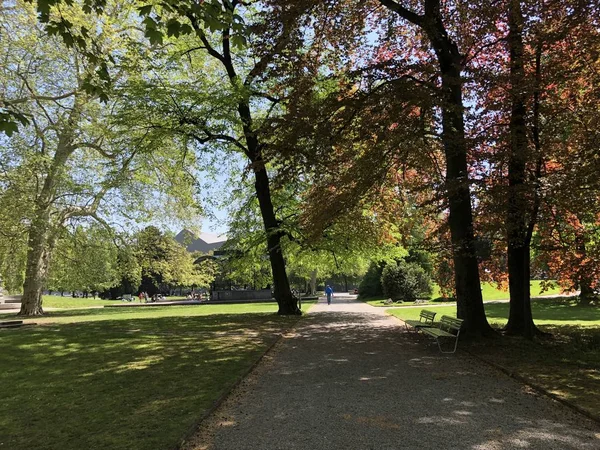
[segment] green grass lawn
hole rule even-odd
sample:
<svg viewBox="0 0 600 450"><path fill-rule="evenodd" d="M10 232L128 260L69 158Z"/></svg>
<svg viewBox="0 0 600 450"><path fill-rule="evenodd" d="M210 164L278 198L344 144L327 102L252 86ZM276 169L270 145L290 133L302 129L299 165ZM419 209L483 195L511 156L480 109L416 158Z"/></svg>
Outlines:
<svg viewBox="0 0 600 450"><path fill-rule="evenodd" d="M532 299L532 306L533 316L536 324L545 325L566 325L589 326L600 327L600 308L592 306L587 307L579 306L570 298L559 297L551 299ZM489 303L484 305L489 323L504 325L507 321L509 309L509 303ZM393 308L386 311L390 314L402 319L418 319L421 308ZM440 306L431 309L437 313L437 319L443 315L456 316L456 305Z"/></svg>
<svg viewBox="0 0 600 450"><path fill-rule="evenodd" d="M264 303L212 305L204 304L200 305L170 306L132 307L85 309L74 309L46 312L44 316L28 318L18 317L14 314L0 314L0 320L11 320L18 319L28 323L46 324L51 323L74 323L113 320L129 320L168 317L189 317L219 314L262 313L274 313L278 310L275 302Z"/></svg>
<svg viewBox="0 0 600 450"><path fill-rule="evenodd" d="M123 303L121 300L105 300L98 298L80 298L64 297L53 295L44 295L42 299L43 308L81 308Z"/></svg>
<svg viewBox="0 0 600 450"><path fill-rule="evenodd" d="M570 298L532 299L532 306L534 321L543 331L550 332L551 336L537 339L533 342L513 337L461 343L459 347L465 348L485 359L500 365L511 372L516 373L560 397L577 405L600 418L600 306L579 306ZM499 328L507 322L509 304L505 303L485 305L487 317L494 327ZM386 312L402 319L418 319L421 308L396 308L386 310ZM431 308L438 313L437 318L446 315L456 316L456 306L444 306Z"/></svg>
<svg viewBox="0 0 600 450"><path fill-rule="evenodd" d="M504 300L508 300L509 296L508 292L497 288L496 284L488 283L482 283L482 295L484 301ZM555 295L557 296L561 294L561 289L557 286L542 292L540 281L534 280L531 283L531 294L533 297L541 295ZM444 299L441 294L439 287L434 285L434 291L429 300L422 304L435 303L442 303L445 301L454 301L454 299ZM388 306L391 306L383 302L388 298L379 297L375 298L364 299L367 303L373 306L383 307ZM407 305L411 305L414 303L404 303Z"/></svg>
<svg viewBox="0 0 600 450"><path fill-rule="evenodd" d="M34 321L46 325L28 328L0 330L0 448L15 450L35 449L40 450L120 449L155 450L174 448L185 434L222 393L249 368L282 331L290 327L299 318L275 316L276 304L164 307L133 309L108 308L52 312Z"/></svg>
<svg viewBox="0 0 600 450"><path fill-rule="evenodd" d="M43 302L43 307L48 308L73 308L73 309L90 307L103 306L113 304L121 304L126 302L119 300L106 300L98 298L80 298L64 297L53 295L44 295L42 300ZM185 300L186 296L173 296L166 298L166 301L172 301ZM133 302L140 302L135 296Z"/></svg>

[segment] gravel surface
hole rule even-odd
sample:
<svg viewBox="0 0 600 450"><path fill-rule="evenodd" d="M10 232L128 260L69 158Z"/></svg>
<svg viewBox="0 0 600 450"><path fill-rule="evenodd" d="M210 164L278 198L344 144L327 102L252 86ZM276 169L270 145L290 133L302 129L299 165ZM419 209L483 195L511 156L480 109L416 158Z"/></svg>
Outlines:
<svg viewBox="0 0 600 450"><path fill-rule="evenodd" d="M330 307L322 299L290 334L286 336L224 403L201 427L185 449L269 449L361 449L600 449L600 426L560 404L535 393L501 373L459 351L454 355L441 355L433 341L424 336L405 331L400 321L384 314L383 310L360 302L335 299Z"/></svg>

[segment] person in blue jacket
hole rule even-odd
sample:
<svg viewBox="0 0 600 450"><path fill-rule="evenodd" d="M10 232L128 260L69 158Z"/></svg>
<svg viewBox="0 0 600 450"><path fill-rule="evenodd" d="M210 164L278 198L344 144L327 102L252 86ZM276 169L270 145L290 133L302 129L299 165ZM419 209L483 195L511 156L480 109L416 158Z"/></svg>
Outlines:
<svg viewBox="0 0 600 450"><path fill-rule="evenodd" d="M331 300L333 293L333 289L330 287L332 286L327 285L325 291L327 297L327 301L328 305L331 304Z"/></svg>

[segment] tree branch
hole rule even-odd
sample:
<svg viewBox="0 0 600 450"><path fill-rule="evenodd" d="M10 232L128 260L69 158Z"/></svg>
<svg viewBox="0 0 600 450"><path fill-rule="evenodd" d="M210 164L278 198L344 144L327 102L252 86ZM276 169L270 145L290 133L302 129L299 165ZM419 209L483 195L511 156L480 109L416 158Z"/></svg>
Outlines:
<svg viewBox="0 0 600 450"><path fill-rule="evenodd" d="M106 151L99 145L92 143L88 143L82 142L80 143L76 143L72 145L72 149L75 150L81 148L90 148L95 150L103 156L107 158L112 160L116 159L117 155Z"/></svg>
<svg viewBox="0 0 600 450"><path fill-rule="evenodd" d="M421 26L424 21L424 17L413 12L399 4L393 0L379 0L380 3L387 8L395 12L403 18L416 25ZM428 4L430 3L426 2Z"/></svg>
<svg viewBox="0 0 600 450"><path fill-rule="evenodd" d="M11 100L1 99L0 102L7 105L14 105L24 103L31 101L56 101L64 99L75 95L77 91L72 91L61 95L53 96L46 96L33 94L27 97L19 98L20 99ZM29 88L29 85L26 86Z"/></svg>

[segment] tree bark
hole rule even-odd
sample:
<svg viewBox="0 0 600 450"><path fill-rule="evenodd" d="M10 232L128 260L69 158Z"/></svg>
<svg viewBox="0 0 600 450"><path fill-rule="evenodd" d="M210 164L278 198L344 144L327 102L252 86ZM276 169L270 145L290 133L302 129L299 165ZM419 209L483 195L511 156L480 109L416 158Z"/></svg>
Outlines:
<svg viewBox="0 0 600 450"><path fill-rule="evenodd" d="M64 171L67 162L74 150L72 146L73 132L80 115L82 103L82 98L76 94L73 106L64 127L59 133L56 150L41 190L36 198L34 216L29 230L26 269L20 315L34 316L43 314L42 303L42 292L48 275L49 262L56 238L52 229L51 216L51 210L53 206L53 199L56 192L57 185Z"/></svg>
<svg viewBox="0 0 600 450"><path fill-rule="evenodd" d="M29 233L26 270L23 288L23 293L19 315L32 316L36 316L43 315L42 300L42 293L46 277L47 269L46 265L47 257L45 254L47 251L48 227L46 215L37 218L31 226Z"/></svg>
<svg viewBox="0 0 600 450"><path fill-rule="evenodd" d="M594 289L592 287L592 279L587 275L584 268L580 273L578 281L580 291L579 298L579 304L585 306L590 305L591 302L595 297ZM583 233L576 237L576 246L577 250L580 255L585 258L587 255L587 251L585 243L585 238Z"/></svg>
<svg viewBox="0 0 600 450"><path fill-rule="evenodd" d="M278 305L278 315L297 315L301 314L296 300L291 292L281 245L282 232L279 227L279 223L276 217L271 196L269 179L258 138L253 131L251 111L248 103L240 102L238 106L238 112L243 124L247 150L247 156L252 164L255 176L255 189L265 229L268 251L273 279L274 295Z"/></svg>
<svg viewBox="0 0 600 450"><path fill-rule="evenodd" d="M311 295L315 295L316 294L317 282L317 271L316 269L311 272L310 285L310 290L309 294Z"/></svg>
<svg viewBox="0 0 600 450"><path fill-rule="evenodd" d="M443 97L442 110L442 138L446 161L446 192L449 210L449 222L455 271L455 282L457 302L457 316L463 319L466 332L473 335L492 335L493 331L486 318L481 291L475 242L467 159L467 147L465 138L464 111L462 96L462 57L456 45L447 34L438 12L427 19L425 29L436 53L441 72Z"/></svg>
<svg viewBox="0 0 600 450"><path fill-rule="evenodd" d="M446 194L448 201L449 219L455 275L455 282L457 302L457 317L464 319L464 331L472 335L492 335L493 331L486 318L482 297L476 252L467 160L467 147L465 138L464 111L462 96L462 64L463 58L456 44L447 33L442 18L440 0L424 0L424 14L420 15L406 8L394 0L380 0L380 3L422 29L427 36L436 54L442 78L442 139L446 161Z"/></svg>
<svg viewBox="0 0 600 450"><path fill-rule="evenodd" d="M507 237L507 250L510 302L509 320L505 328L506 333L521 335L531 339L537 330L532 318L530 291L530 239L528 229L527 217L532 210L527 199L526 168L529 157L526 124L526 105L527 89L523 62L524 50L522 34L522 25L523 21L520 0L511 0L509 8L509 30L508 41L510 58L511 106L509 155L508 164L508 179L509 183L507 201L506 229ZM534 223L535 217L529 218Z"/></svg>
<svg viewBox="0 0 600 450"><path fill-rule="evenodd" d="M255 169L255 185L256 193L259 203L265 229L270 262L273 277L274 293L275 298L278 304L278 314L285 315L300 314L296 299L292 295L286 271L284 259L281 246L281 240L282 234L279 229L279 225L275 215L270 193L269 179L264 164L259 164L263 167L260 169Z"/></svg>
<svg viewBox="0 0 600 450"><path fill-rule="evenodd" d="M269 179L262 153L262 147L254 128L249 98L239 92L240 99L237 104L237 112L242 124L246 145L244 152L251 162L255 177L255 189L265 230L271 269L273 277L274 295L278 305L278 315L299 315L301 312L291 291L286 271L281 245L281 239L283 235L279 227L279 223L276 217L271 196ZM232 59L230 42L231 30L226 28L222 33L222 54L212 48L206 39L201 37L204 46L209 54L223 65L234 91L239 89L241 82L238 76ZM198 20L191 12L187 11L183 14L188 16L199 35L203 37L203 33L198 26ZM227 3L223 5L232 15L235 11L237 3Z"/></svg>

